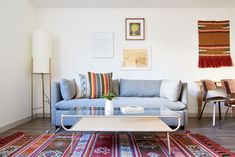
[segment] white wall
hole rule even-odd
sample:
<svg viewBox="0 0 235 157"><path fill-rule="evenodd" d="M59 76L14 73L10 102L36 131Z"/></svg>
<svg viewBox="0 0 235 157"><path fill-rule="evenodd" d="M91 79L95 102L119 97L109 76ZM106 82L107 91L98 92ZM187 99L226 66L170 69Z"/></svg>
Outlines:
<svg viewBox="0 0 235 157"><path fill-rule="evenodd" d="M31 44L31 35L32 31L36 28L37 8L32 4L30 0L2 0L0 7L0 20L1 25L0 34L0 71L1 75L0 80L1 84L0 97L1 102L0 105L0 128L9 124L25 118L30 116L30 79L31 77L30 72Z"/></svg>
<svg viewBox="0 0 235 157"><path fill-rule="evenodd" d="M235 67L208 69L198 69L198 41L197 20L230 20L231 32L231 49L232 57L235 63L235 9L39 9L39 27L46 29L52 32L55 40L52 64L53 80L58 80L62 78L74 78L76 73L83 73L89 71L101 72L114 71L114 78L147 79L181 79L189 83L189 113L197 113L197 102L196 97L198 89L194 81L207 78L217 80L224 78L235 78ZM152 46L152 70L148 71L121 71L120 62L122 47L135 47L137 46ZM113 58L104 58L102 59L92 58L92 43L91 32L114 32L114 38L115 49ZM146 40L142 41L125 41L125 17L143 17L146 21Z"/></svg>

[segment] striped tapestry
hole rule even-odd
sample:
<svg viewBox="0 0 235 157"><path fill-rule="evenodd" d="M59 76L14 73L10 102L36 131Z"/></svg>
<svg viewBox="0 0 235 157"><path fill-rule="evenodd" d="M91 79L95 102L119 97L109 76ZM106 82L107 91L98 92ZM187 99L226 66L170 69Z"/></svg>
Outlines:
<svg viewBox="0 0 235 157"><path fill-rule="evenodd" d="M199 65L198 65L200 68L215 67L232 66L232 60L230 54L230 39L229 35L230 35L229 21L225 21L198 21L199 39Z"/></svg>
<svg viewBox="0 0 235 157"><path fill-rule="evenodd" d="M111 89L112 77L112 73L94 73L88 72L88 75L90 83L90 91L91 93L90 98L92 99L96 98L100 98L102 95L107 94L111 91L112 87Z"/></svg>

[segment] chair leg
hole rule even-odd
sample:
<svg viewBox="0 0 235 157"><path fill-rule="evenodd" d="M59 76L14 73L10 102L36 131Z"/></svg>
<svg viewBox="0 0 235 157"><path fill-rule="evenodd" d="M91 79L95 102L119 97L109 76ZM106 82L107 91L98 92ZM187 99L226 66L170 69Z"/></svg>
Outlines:
<svg viewBox="0 0 235 157"><path fill-rule="evenodd" d="M200 114L199 121L201 119L203 112L207 103L206 100L203 107L203 108Z"/></svg>
<svg viewBox="0 0 235 157"><path fill-rule="evenodd" d="M219 100L218 104L219 112L219 120L221 120L221 104Z"/></svg>
<svg viewBox="0 0 235 157"><path fill-rule="evenodd" d="M225 114L222 120L220 126L220 130L224 121L227 116L229 108L228 106Z"/></svg>

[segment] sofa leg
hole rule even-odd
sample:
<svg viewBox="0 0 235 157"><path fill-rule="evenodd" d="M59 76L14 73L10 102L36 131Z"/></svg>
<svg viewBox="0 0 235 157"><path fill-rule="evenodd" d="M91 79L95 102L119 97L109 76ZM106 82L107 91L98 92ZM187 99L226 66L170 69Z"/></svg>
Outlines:
<svg viewBox="0 0 235 157"><path fill-rule="evenodd" d="M180 130L185 130L186 129L185 126L180 126Z"/></svg>

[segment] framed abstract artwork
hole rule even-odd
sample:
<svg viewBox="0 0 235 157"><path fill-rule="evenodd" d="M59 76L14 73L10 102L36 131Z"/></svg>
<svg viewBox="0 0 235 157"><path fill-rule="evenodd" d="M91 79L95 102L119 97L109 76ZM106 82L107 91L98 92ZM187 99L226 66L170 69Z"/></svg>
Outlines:
<svg viewBox="0 0 235 157"><path fill-rule="evenodd" d="M95 32L92 34L93 38L93 57L96 58L108 58L113 57L114 45L114 40L113 42L114 34L113 32Z"/></svg>
<svg viewBox="0 0 235 157"><path fill-rule="evenodd" d="M151 68L151 48L149 47L147 48L124 48L122 54L122 60L121 62L122 66L122 70L150 70Z"/></svg>
<svg viewBox="0 0 235 157"><path fill-rule="evenodd" d="M145 38L145 19L143 18L126 18L125 26L126 28L126 40L144 40Z"/></svg>

